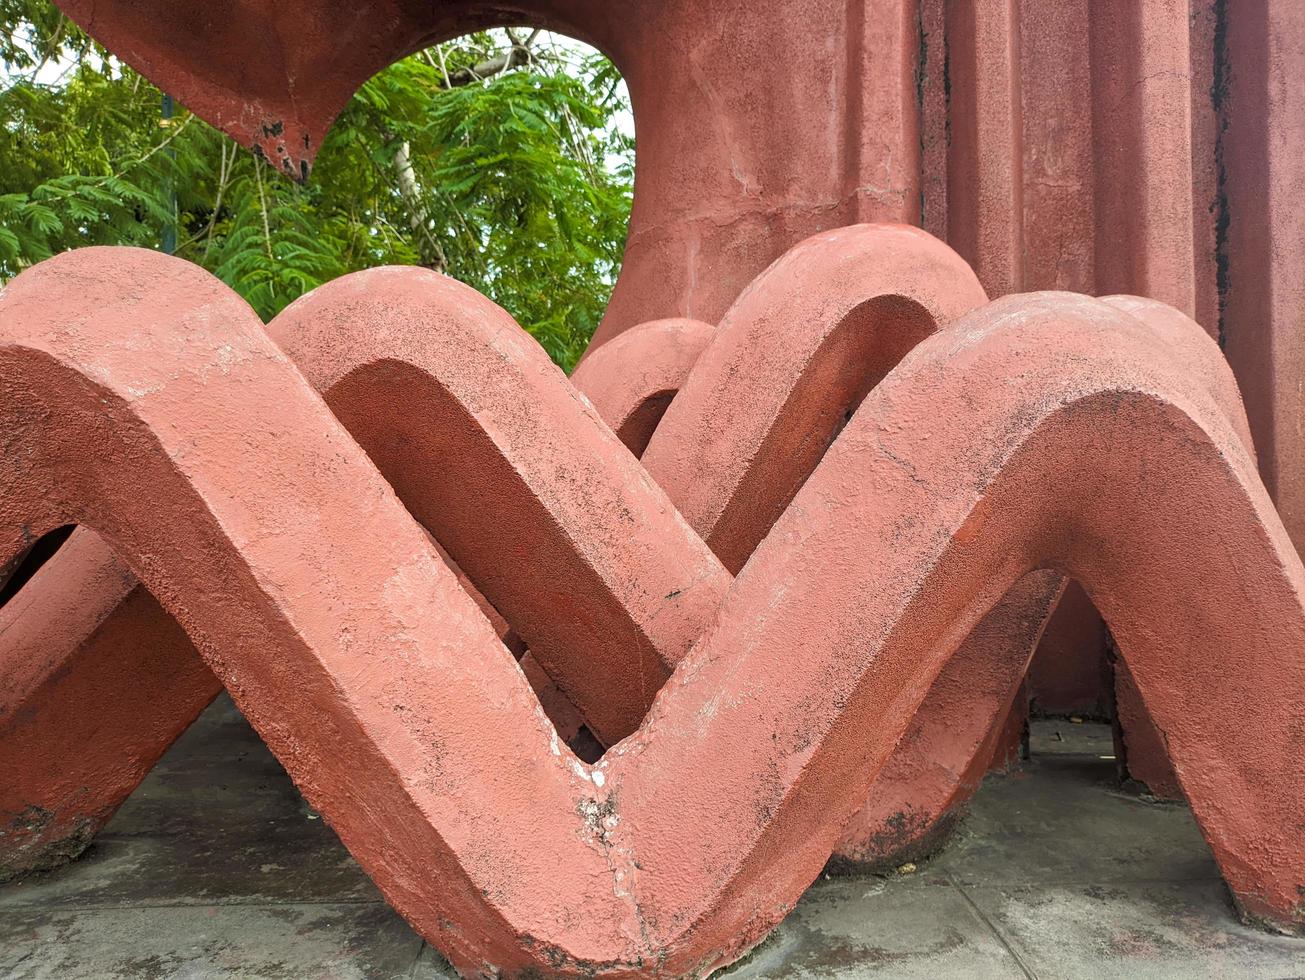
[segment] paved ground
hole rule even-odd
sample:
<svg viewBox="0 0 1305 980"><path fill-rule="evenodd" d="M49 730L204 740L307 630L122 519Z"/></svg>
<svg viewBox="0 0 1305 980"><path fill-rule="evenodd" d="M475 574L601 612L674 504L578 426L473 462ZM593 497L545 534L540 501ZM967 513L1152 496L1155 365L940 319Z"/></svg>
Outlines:
<svg viewBox="0 0 1305 980"><path fill-rule="evenodd" d="M943 855L907 876L819 881L776 933L753 955L724 974L729 978L974 977L1305 977L1305 943L1244 929L1233 917L1211 856L1185 808L1146 803L1114 791L1108 729L1043 721L1034 730L1032 762L1017 776L989 779L959 837ZM306 808L283 772L227 701L222 700L184 737L81 861L61 871L0 888L0 977L446 978L449 968L384 904L327 827Z"/></svg>

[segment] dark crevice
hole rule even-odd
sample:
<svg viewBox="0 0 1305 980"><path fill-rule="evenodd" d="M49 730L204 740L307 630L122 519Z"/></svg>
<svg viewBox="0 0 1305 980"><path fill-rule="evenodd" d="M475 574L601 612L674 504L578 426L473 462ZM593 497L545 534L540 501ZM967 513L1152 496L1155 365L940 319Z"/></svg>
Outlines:
<svg viewBox="0 0 1305 980"><path fill-rule="evenodd" d="M35 574L59 549L68 539L75 527L69 525L54 530L37 540L18 563L9 579L0 585L0 608L10 601Z"/></svg>
<svg viewBox="0 0 1305 980"><path fill-rule="evenodd" d="M843 116L844 137L842 146L843 182L844 198L850 202L853 214L861 215L862 177L862 141L865 137L863 111L863 86L868 82L864 76L865 58L865 12L863 0L847 0L844 13L846 30L844 77L845 101Z"/></svg>
<svg viewBox="0 0 1305 980"><path fill-rule="evenodd" d="M1215 223L1214 227L1217 298L1217 341L1221 350L1226 350L1226 310L1230 284L1230 261L1228 239L1230 216L1227 167L1225 157L1225 140L1229 127L1229 121L1231 70L1228 45L1229 0L1213 0L1211 7L1214 18L1213 49L1213 71L1210 95L1212 107L1216 118L1216 131L1214 151L1216 170L1216 194L1213 206Z"/></svg>
<svg viewBox="0 0 1305 980"><path fill-rule="evenodd" d="M952 95L950 73L950 44L949 35L944 29L943 40L943 68L942 77L944 101L944 117L945 123L944 128L945 146L950 147L952 141L951 137L952 129L951 99Z"/></svg>
<svg viewBox="0 0 1305 980"><path fill-rule="evenodd" d="M926 115L926 94L929 52L929 38L925 25L924 0L922 0L917 6L918 51L916 77L917 128L919 158L922 170L919 182L919 226L926 227L926 181L923 174L923 167L926 156L926 130L928 121Z"/></svg>

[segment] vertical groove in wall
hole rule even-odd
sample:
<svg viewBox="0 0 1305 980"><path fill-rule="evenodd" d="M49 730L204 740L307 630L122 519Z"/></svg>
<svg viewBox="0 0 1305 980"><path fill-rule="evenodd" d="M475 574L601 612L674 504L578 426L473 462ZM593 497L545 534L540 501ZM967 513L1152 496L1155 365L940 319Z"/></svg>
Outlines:
<svg viewBox="0 0 1305 980"><path fill-rule="evenodd" d="M1218 338L1220 326L1217 260L1220 187L1217 164L1218 122L1211 97L1215 73L1215 4L1208 0L1188 0L1191 30L1189 55L1190 59L1191 167L1195 318L1212 337Z"/></svg>
<svg viewBox="0 0 1305 980"><path fill-rule="evenodd" d="M1228 0L1213 0L1210 6L1212 14L1211 53L1212 76L1209 91L1210 104L1214 117L1214 156L1215 178L1214 219L1214 254L1217 308L1217 326L1216 335L1221 349L1227 350L1226 312L1229 282L1228 234L1230 219L1225 143L1229 126L1228 111L1230 80L1230 69L1228 45Z"/></svg>
<svg viewBox="0 0 1305 980"><path fill-rule="evenodd" d="M917 126L919 133L919 151L922 169L925 165L926 154L925 150L926 134L925 119L926 85L929 69L929 37L925 24L925 0L918 0L916 12L916 28L918 39L916 73L916 100ZM918 222L921 228L926 226L926 189L927 183L922 172L920 184Z"/></svg>
<svg viewBox="0 0 1305 980"><path fill-rule="evenodd" d="M838 171L834 183L843 201L840 224L864 221L914 222L917 218L920 189L920 141L916 81L918 46L917 0L885 0L869 7L866 0L843 0L838 8L845 34L836 50L839 72L837 110L842 132L833 164Z"/></svg>
<svg viewBox="0 0 1305 980"><path fill-rule="evenodd" d="M870 81L865 75L865 0L845 0L844 9L845 38L843 93L843 124L842 128L843 148L843 196L850 209L849 217L856 221L864 220L864 210L861 199L864 131L865 86Z"/></svg>
<svg viewBox="0 0 1305 980"><path fill-rule="evenodd" d="M899 50L897 69L900 89L901 135L902 159L901 164L903 193L899 221L911 222L915 217L921 192L921 116L918 103L919 45L920 0L901 0L897 8ZM869 76L873 71L873 65L866 68ZM872 57L872 52L867 51L867 58Z"/></svg>
<svg viewBox="0 0 1305 980"><path fill-rule="evenodd" d="M1005 161L1009 217L1008 241L1004 247L1008 254L1010 285L1011 291L1022 291L1027 287L1024 188L1024 169L1025 141L1024 137L1021 21L1021 0L1009 0L999 8L1002 19L999 28L1006 41L1007 66L1005 99L1009 114L1005 129L1009 145Z"/></svg>
<svg viewBox="0 0 1305 980"><path fill-rule="evenodd" d="M1270 109L1268 97L1269 55L1269 0L1239 0L1235 13L1222 3L1216 7L1216 80L1212 89L1220 130L1217 152L1221 171L1221 226L1219 230L1219 280L1225 353L1237 377L1252 430L1261 473L1271 495L1278 498L1277 423L1275 416L1275 362L1272 332L1275 328L1273 302L1269 144Z"/></svg>
<svg viewBox="0 0 1305 980"><path fill-rule="evenodd" d="M975 55L975 13L970 2L945 0L945 14L950 92L947 109L948 137L946 165L948 196L946 241L962 256L974 266L978 253L977 205L975 200L977 176L977 93Z"/></svg>
<svg viewBox="0 0 1305 980"><path fill-rule="evenodd" d="M1060 1L1021 4L1020 12L1020 93L1023 128L1022 178L1024 217L1024 289L1061 289L1089 293L1094 291L1095 251L1093 132L1090 68L1088 53L1088 10L1084 4Z"/></svg>
<svg viewBox="0 0 1305 980"><path fill-rule="evenodd" d="M1300 83L1305 74L1305 7L1296 0L1229 0L1219 12L1220 84L1214 87L1223 133L1219 151L1224 170L1222 199L1227 218L1220 248L1225 350L1241 387L1258 453L1261 472L1286 527L1298 548L1305 548L1305 389L1301 380L1305 365L1305 214L1299 204L1305 197L1305 96Z"/></svg>
<svg viewBox="0 0 1305 980"><path fill-rule="evenodd" d="M1189 314L1195 313L1195 295L1192 211L1190 32L1188 0L1100 0L1091 5L1091 42L1094 139L1098 172L1096 258L1098 292L1137 292L1167 302Z"/></svg>
<svg viewBox="0 0 1305 980"><path fill-rule="evenodd" d="M974 268L989 295L998 296L1022 289L1023 220L1021 111L1019 105L1018 0L951 0L947 7L946 31L949 56L951 139L947 163L947 235L951 244Z"/></svg>
<svg viewBox="0 0 1305 980"><path fill-rule="evenodd" d="M948 169L948 240L972 265L990 295L1001 295L1022 289L1023 221L1022 190L1022 133L1019 86L1018 0L952 0L947 7L947 29L951 89L950 116L952 124Z"/></svg>
<svg viewBox="0 0 1305 980"><path fill-rule="evenodd" d="M1140 58L1133 0L1105 0L1090 8L1089 37L1094 168L1096 174L1094 250L1095 254L1095 293L1144 292L1140 267L1145 260L1138 247L1137 227L1144 212L1143 192L1144 182L1136 168L1141 164L1135 143L1142 124L1139 100L1129 94Z"/></svg>
<svg viewBox="0 0 1305 980"><path fill-rule="evenodd" d="M918 85L921 168L921 226L938 238L947 238L948 195L947 190L948 157L950 138L949 46L945 23L945 0L919 0L920 62L918 72Z"/></svg>

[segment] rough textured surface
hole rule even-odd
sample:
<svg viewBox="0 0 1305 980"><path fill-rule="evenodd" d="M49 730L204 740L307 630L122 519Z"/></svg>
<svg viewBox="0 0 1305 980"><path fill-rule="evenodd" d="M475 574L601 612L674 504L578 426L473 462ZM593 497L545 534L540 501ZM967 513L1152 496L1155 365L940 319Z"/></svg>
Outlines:
<svg viewBox="0 0 1305 980"><path fill-rule="evenodd" d="M659 433L651 475L675 494L670 500L649 491L643 469L619 451L556 369L503 311L463 285L421 270L385 269L346 277L303 298L271 324L268 331L326 399L490 617L531 648L521 665L562 738L580 751L581 725L610 745L636 727L674 666L710 623L730 578L670 505L685 509L712 546L740 565L809 474L858 402L916 342L985 299L968 267L940 242L908 227L858 226L813 237L762 273L714 332L692 321L659 321L621 336L574 376L616 433L645 441L679 387L690 386ZM72 856L212 692L215 681L205 672L200 699L152 679L186 675L200 661L162 611L141 592L152 618L143 621L132 604L118 617L109 612L134 579L95 542L107 587L88 599L95 618L50 624L52 605L69 600L63 563L36 581L13 618L36 631L62 630L65 651L40 651L64 683L58 691L17 683L29 706L11 717L11 764L26 777L11 784L4 811L17 822L34 810L46 815L35 845L13 834L0 842L0 860L15 870ZM991 757L1016 685L1061 585L1048 572L1034 577L994 611L944 672L838 851L840 865L893 866L937 848ZM127 774L121 783L88 777L70 794L63 771L82 759L78 741L64 733L65 716L79 714L81 688L122 683L123 671L101 666L98 633L130 637L152 658L141 699L122 712L107 698L92 762ZM17 631L0 632L0 656L15 665L31 655ZM57 732L62 751L33 751Z"/></svg>
<svg viewBox="0 0 1305 980"><path fill-rule="evenodd" d="M1305 222L1295 204L1305 192L1305 125L1297 79L1305 70L1305 13L1295 0L1058 0L1021 4L1008 0L731 0L709 4L683 0L532 0L517 2L376 0L348 5L316 0L289 8L260 0L218 6L199 0L59 0L64 9L110 47L195 110L294 176L303 178L328 126L354 90L376 70L423 45L492 24L539 23L579 36L610 53L629 82L638 126L638 180L624 266L597 343L656 317L690 317L715 323L746 284L782 252L817 231L869 220L914 222L949 242L973 265L991 296L1043 288L1152 296L1196 318L1225 348L1244 392L1267 484L1296 543L1305 539L1305 401L1295 375L1305 358ZM1068 621L1056 624L1033 680L1033 699L1053 711L1078 710L1071 679L1093 676L1102 654L1099 626L1089 623L1071 639ZM1140 746L1131 756L1148 772L1164 762ZM1109 702L1109 682L1096 688L1096 701Z"/></svg>
<svg viewBox="0 0 1305 980"><path fill-rule="evenodd" d="M319 0L284 9L263 0L218 8L198 0L60 0L60 5L91 32L197 112L297 176L312 158L333 118L360 84L391 61L428 43L492 24L539 23L575 34L610 53L629 82L639 129L638 185L626 265L599 342L650 318L690 315L713 323L768 263L813 232L866 220L912 221L950 242L976 269L990 294L1049 288L1148 295L1176 306L1226 341L1247 399L1267 473L1294 526L1293 481L1305 437L1291 420L1303 415L1291 378L1303 336L1299 218L1290 206L1305 182L1299 91L1289 83L1305 67L1305 12L1292 0L1058 0L1020 5L1008 0L898 0L634 1L616 10L600 0L525 0L521 2L372 0L347 7Z"/></svg>
<svg viewBox="0 0 1305 980"><path fill-rule="evenodd" d="M573 379L616 433L644 441L658 425L647 471L672 495L650 493L643 469L618 451L560 374L502 310L459 283L421 270L385 269L345 277L300 300L270 325L269 332L325 398L493 621L531 648L521 665L563 740L582 753L582 730L610 745L636 728L673 667L710 623L730 578L670 505L674 503L721 556L738 567L770 528L863 397L919 340L985 300L970 270L952 251L918 230L897 226L856 226L816 236L777 261L751 285L715 331L692 321L658 321L627 333L582 366ZM93 597L94 621L61 623L66 659L42 651L67 693L28 685L26 710L11 717L12 766L26 777L11 784L4 811L16 824L34 810L46 815L35 847L15 834L0 842L0 860L15 870L72 856L212 692L215 681L205 672L199 697L158 687L154 677L186 676L199 660L165 615L142 594L153 617L143 622L133 606L110 616L130 576L97 545L110 587ZM893 867L937 850L988 765L1004 768L1019 744L1024 714L1011 708L1030 656L1063 583L1045 571L1020 584L978 627L941 674L835 853L836 867ZM100 631L133 638L152 657L142 699L121 712L107 699L92 762L128 774L120 783L87 776L70 794L64 769L83 758L76 738L67 738L63 716L80 712L80 688L122 682L122 671L102 668L94 640ZM48 605L68 600L63 571L52 571L30 587L39 596L17 614L48 632ZM1241 416L1226 369L1194 326L1193 374L1218 376L1231 415ZM0 631L0 655L17 664L28 654L22 644ZM55 732L63 751L33 752ZM660 415L672 397L676 407L660 426Z"/></svg>
<svg viewBox="0 0 1305 980"><path fill-rule="evenodd" d="M977 795L953 849L911 875L818 880L762 947L722 975L728 978L931 978L941 976L1008 978L1186 977L1211 975L1246 980L1299 975L1305 942L1266 935L1233 921L1216 866L1185 807L1142 805L1112 789L1108 727L1034 722L1032 761L1021 776L989 779ZM142 975L254 978L324 976L363 980L453 980L451 967L388 908L324 823L307 809L289 779L224 697L165 757L81 862L57 872L0 887L0 973L14 980L134 980Z"/></svg>
<svg viewBox="0 0 1305 980"><path fill-rule="evenodd" d="M714 325L691 319L672 318L649 322L624 333L600 348L575 370L570 380L590 401L610 428L636 456L642 456L662 418L716 333Z"/></svg>
<svg viewBox="0 0 1305 980"><path fill-rule="evenodd" d="M672 669L713 616L730 578L670 504L649 488L643 468L619 451L564 378L503 311L463 285L420 269L382 269L343 278L294 304L268 327L425 529L496 628L530 645L522 666L562 738L578 750L582 724L609 745L636 728ZM749 506L696 517L697 531L740 562L763 536L864 395L918 340L984 300L972 274L953 251L908 227L859 226L813 237L762 274L714 333L692 321L657 322L628 333L576 373L618 435L632 417L650 433L660 416L646 412L691 383L675 417L662 426L653 477L669 475L722 501L745 495ZM52 817L40 823L38 862L24 836L0 840L0 860L15 870L65 859L79 849L214 690L207 671L201 692L171 691L153 678L185 677L200 662L173 623L141 592L152 617L143 621L132 604L118 617L109 612L135 580L96 541L30 585L36 598L7 610L30 631L60 629L66 649L40 652L64 683L56 692L16 682L28 706L11 716L11 765L25 777L9 786L4 811L17 823L34 810ZM841 861L890 866L937 847L989 758L991 715L1000 719L1059 587L1047 573L1002 603L940 682L841 849ZM65 716L81 712L81 688L122 683L123 671L102 665L99 632L134 638L133 652L148 650L150 679L126 711L104 698L93 763L125 774L120 783L89 776L70 794L64 770L83 761L78 741L64 733ZM95 618L51 624L51 607L69 601L68 562L97 560L108 586L88 599ZM19 630L0 632L0 657L16 666L32 655ZM33 752L55 733L61 751Z"/></svg>
<svg viewBox="0 0 1305 980"><path fill-rule="evenodd" d="M919 231L904 226L858 225L813 236L778 259L743 292L690 367L686 343L668 344L663 321L631 330L597 351L575 373L573 381L590 396L601 415L618 431L634 407L664 398L672 372L663 367L650 375L637 369L652 348L673 352L679 389L643 453L643 464L726 565L740 569L809 475L860 402L918 342L984 302L986 297L970 269L953 251ZM869 803L848 826L833 859L835 868L893 867L939 848L991 759L1024 669L1062 586L1058 576L1044 572L1021 584L971 635L941 675L869 795Z"/></svg>
<svg viewBox="0 0 1305 980"><path fill-rule="evenodd" d="M1183 789L1242 910L1256 919L1298 929L1305 853L1296 823L1305 788L1292 712L1305 693L1304 572L1214 386L1174 350L1173 329L1190 338L1191 322L1153 317L1133 304L1046 293L993 303L923 341L867 397L728 591L716 618L659 694L642 727L591 767L560 745L524 678L492 627L370 462L245 306L214 280L183 263L132 250L84 250L24 273L0 297L3 432L0 562L19 554L34 535L69 522L92 526L180 623L272 750L385 894L461 971L695 975L733 960L766 935L813 879L955 648L1020 577L1045 565L1080 579L1108 618L1150 711L1165 733ZM1192 602L1195 581L1211 596L1243 590L1255 603Z"/></svg>
<svg viewBox="0 0 1305 980"><path fill-rule="evenodd" d="M64 863L80 853L181 731L187 727L221 688L180 628L97 536L80 528L12 601L0 607L0 788L0 877Z"/></svg>
<svg viewBox="0 0 1305 980"><path fill-rule="evenodd" d="M716 553L731 567L741 567L861 400L919 340L981 300L982 293L956 255L913 229L882 226L856 226L818 235L789 251L744 291L690 370L686 344L667 343L668 325L660 322L628 332L590 357L573 378L615 430L637 406L665 397L671 373L683 373L682 384L643 456L645 466ZM848 825L832 862L835 868L891 867L936 851L988 766L1004 767L1018 746L1025 715L1020 697L1030 658L1065 583L1052 573L1039 573L1020 583L982 622L943 669L869 795L869 803ZM1216 347L1196 324L1166 305L1126 296L1104 300L1146 320L1196 380L1206 385L1250 452L1249 430L1234 381ZM1124 732L1139 763L1134 777L1160 797L1181 795L1161 739L1132 687ZM636 370L654 348L667 351L650 375Z"/></svg>
<svg viewBox="0 0 1305 980"><path fill-rule="evenodd" d="M556 366L506 312L469 287L426 270L387 267L343 277L299 299L269 325L268 333L322 395L332 412L370 457L413 517L435 537L530 650L530 655L581 710L591 730L607 745L635 730L668 674L713 618L731 578L635 459L625 452Z"/></svg>

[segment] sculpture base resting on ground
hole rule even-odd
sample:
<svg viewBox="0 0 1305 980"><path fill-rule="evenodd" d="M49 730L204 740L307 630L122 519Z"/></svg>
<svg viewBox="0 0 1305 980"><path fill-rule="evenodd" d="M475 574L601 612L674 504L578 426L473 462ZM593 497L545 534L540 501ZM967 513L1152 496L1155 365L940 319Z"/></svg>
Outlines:
<svg viewBox="0 0 1305 980"><path fill-rule="evenodd" d="M17 873L74 855L222 686L396 908L465 975L699 976L740 957L782 918L832 855L840 868L887 864L936 848L986 769L1004 717L1067 575L1082 583L1107 619L1242 915L1285 932L1305 929L1305 572L1258 477L1237 389L1213 341L1182 313L1150 300L1040 292L989 302L969 267L944 244L905 226L852 226L812 237L780 258L741 295L716 328L687 319L647 323L595 350L569 381L503 310L461 284L418 269L379 269L342 278L302 298L267 327L225 286L185 262L131 249L85 249L27 270L0 294L0 569L12 569L39 536L73 523L79 530L0 612L0 828L0 867Z"/></svg>

